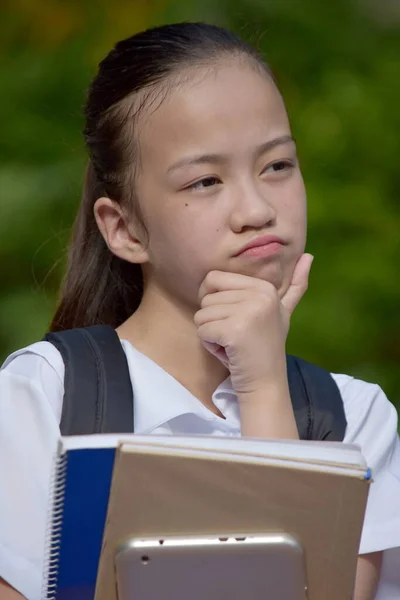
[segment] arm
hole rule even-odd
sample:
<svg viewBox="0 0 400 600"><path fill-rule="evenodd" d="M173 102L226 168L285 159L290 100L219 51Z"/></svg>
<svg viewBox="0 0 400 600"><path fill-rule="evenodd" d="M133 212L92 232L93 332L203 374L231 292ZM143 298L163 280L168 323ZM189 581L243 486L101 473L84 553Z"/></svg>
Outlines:
<svg viewBox="0 0 400 600"><path fill-rule="evenodd" d="M2 579L0 577L0 600L24 600L24 596L23 596Z"/></svg>
<svg viewBox="0 0 400 600"><path fill-rule="evenodd" d="M0 372L0 471L1 475L0 548L0 600L21 600L25 598L39 598L43 568L48 504L47 490L49 489L54 455L57 447L59 431L55 410L58 395L62 398L62 384L57 388L57 373L49 362L32 348L28 353L19 355L7 362ZM55 396L46 395L43 380Z"/></svg>
<svg viewBox="0 0 400 600"><path fill-rule="evenodd" d="M377 552L359 556L357 564L356 579L354 596L354 600L373 600L378 586L381 567L382 564L383 552Z"/></svg>

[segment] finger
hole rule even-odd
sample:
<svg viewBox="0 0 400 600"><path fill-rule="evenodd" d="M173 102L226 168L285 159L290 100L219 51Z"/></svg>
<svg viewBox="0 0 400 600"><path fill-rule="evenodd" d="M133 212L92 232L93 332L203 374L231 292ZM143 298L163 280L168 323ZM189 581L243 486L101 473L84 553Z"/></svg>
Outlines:
<svg viewBox="0 0 400 600"><path fill-rule="evenodd" d="M229 368L229 361L226 352L225 348L218 344L202 341L203 345L205 349L209 351L210 353L216 357L223 363L225 367Z"/></svg>
<svg viewBox="0 0 400 600"><path fill-rule="evenodd" d="M204 323L198 327L198 335L202 342L204 343L212 344L214 347L219 346L224 348L228 346L230 335L229 328L226 324L226 319L218 320Z"/></svg>
<svg viewBox="0 0 400 600"><path fill-rule="evenodd" d="M303 254L297 263L292 278L291 283L287 291L281 300L282 303L291 315L307 289L310 270L314 257L310 254Z"/></svg>
<svg viewBox="0 0 400 600"><path fill-rule="evenodd" d="M253 296L254 294L252 291L240 289L241 290L231 290L212 293L209 293L204 296L201 301L201 309L211 305L234 304L245 301Z"/></svg>
<svg viewBox="0 0 400 600"><path fill-rule="evenodd" d="M257 278L241 274L222 271L210 271L204 279L199 289L198 298L200 303L205 295L221 291L251 289L264 291L273 284Z"/></svg>
<svg viewBox="0 0 400 600"><path fill-rule="evenodd" d="M206 323L209 323L217 321L221 321L231 316L232 310L229 305L214 305L203 308L195 313L194 318L195 325L198 327Z"/></svg>

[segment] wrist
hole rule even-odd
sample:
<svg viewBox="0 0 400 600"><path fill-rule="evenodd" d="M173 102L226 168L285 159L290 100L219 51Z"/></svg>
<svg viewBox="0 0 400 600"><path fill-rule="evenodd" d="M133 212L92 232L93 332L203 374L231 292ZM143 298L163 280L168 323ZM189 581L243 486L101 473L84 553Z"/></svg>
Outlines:
<svg viewBox="0 0 400 600"><path fill-rule="evenodd" d="M236 391L239 405L251 404L254 405L260 404L264 405L270 402L290 400L290 394L287 376L285 371L284 376L276 377L273 379L260 380L251 384L247 390Z"/></svg>
<svg viewBox="0 0 400 600"><path fill-rule="evenodd" d="M238 400L240 412L241 424L241 432L242 436L253 437L258 437L266 439L298 439L298 432L290 396L288 382L287 381L271 382L250 392L238 394Z"/></svg>

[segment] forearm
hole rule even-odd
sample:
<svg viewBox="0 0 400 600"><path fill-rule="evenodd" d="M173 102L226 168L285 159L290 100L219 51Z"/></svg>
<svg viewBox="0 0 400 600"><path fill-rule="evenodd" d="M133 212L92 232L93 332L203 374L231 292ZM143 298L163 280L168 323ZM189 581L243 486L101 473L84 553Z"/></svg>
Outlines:
<svg viewBox="0 0 400 600"><path fill-rule="evenodd" d="M23 596L2 579L0 577L0 600L25 600L25 597Z"/></svg>
<svg viewBox="0 0 400 600"><path fill-rule="evenodd" d="M271 383L261 386L254 392L243 394L238 394L238 400L240 409L241 423L241 430L242 436L270 439L298 439L298 432L290 397L289 387L287 381Z"/></svg>
<svg viewBox="0 0 400 600"><path fill-rule="evenodd" d="M354 596L354 600L374 600L378 585L382 563L383 553L380 552L373 553L359 556L357 566L356 578Z"/></svg>

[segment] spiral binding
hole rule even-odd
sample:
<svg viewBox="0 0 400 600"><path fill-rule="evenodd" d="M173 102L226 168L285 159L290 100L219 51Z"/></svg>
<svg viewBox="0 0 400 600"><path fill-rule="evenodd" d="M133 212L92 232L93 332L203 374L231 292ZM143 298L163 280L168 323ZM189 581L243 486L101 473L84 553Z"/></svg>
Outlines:
<svg viewBox="0 0 400 600"><path fill-rule="evenodd" d="M68 454L64 454L56 457L55 472L55 477L51 485L50 492L50 517L46 533L46 549L44 574L42 592L41 596L42 600L55 600L57 591L61 541L66 482Z"/></svg>

